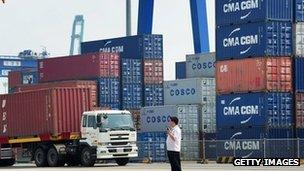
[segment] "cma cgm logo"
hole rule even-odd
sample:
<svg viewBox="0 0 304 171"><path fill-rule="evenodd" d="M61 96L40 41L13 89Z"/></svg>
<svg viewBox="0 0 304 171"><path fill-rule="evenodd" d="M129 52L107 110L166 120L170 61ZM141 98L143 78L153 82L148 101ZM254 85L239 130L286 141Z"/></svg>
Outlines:
<svg viewBox="0 0 304 171"><path fill-rule="evenodd" d="M110 44L111 46L112 41L107 41L104 45L104 47L100 48L100 50L98 51L102 52L106 52L119 53L124 52L124 46L115 46L111 47Z"/></svg>
<svg viewBox="0 0 304 171"><path fill-rule="evenodd" d="M173 96L183 96L194 95L196 92L195 88L182 88L180 89L171 89L170 91L170 95Z"/></svg>
<svg viewBox="0 0 304 171"><path fill-rule="evenodd" d="M237 137L242 135L242 132L237 132L231 137L229 141L225 141L224 144L224 149L227 150L234 150L247 151L249 152L241 157L246 158L247 158L251 156L252 155L254 151L259 151L260 149L260 142L257 140L234 140L238 138Z"/></svg>
<svg viewBox="0 0 304 171"><path fill-rule="evenodd" d="M241 121L241 124L244 124L250 121L251 120L253 115L259 115L259 106L257 105L252 105L242 106L234 105L236 102L242 100L241 97L236 97L228 104L226 104L226 102L225 100L221 100L221 105L226 105L228 105L223 107L223 114L226 116L246 115L250 115L249 118L245 119L246 120Z"/></svg>
<svg viewBox="0 0 304 171"><path fill-rule="evenodd" d="M253 9L255 9L259 8L259 0L247 0L239 2L231 2L231 0L229 0L229 2L223 5L223 12L226 13L230 13L242 11L249 10L249 12L244 15L241 16L240 19L245 19L251 15Z"/></svg>
<svg viewBox="0 0 304 171"><path fill-rule="evenodd" d="M208 69L213 68L215 68L215 62L206 62L202 63L196 62L198 63L193 63L192 65L192 69L195 70L207 69L208 67Z"/></svg>
<svg viewBox="0 0 304 171"><path fill-rule="evenodd" d="M253 47L251 46L259 43L259 38L257 34L255 35L247 35L239 37L238 36L234 36L235 34L236 33L241 31L241 28L237 28L230 32L230 35L229 33L228 38L224 38L223 41L223 46L227 48L228 47L245 46L249 46L249 47L241 51L240 50L240 54L245 54Z"/></svg>
<svg viewBox="0 0 304 171"><path fill-rule="evenodd" d="M166 123L170 121L170 116L166 116L164 115L162 116L149 116L146 118L146 122L149 123Z"/></svg>

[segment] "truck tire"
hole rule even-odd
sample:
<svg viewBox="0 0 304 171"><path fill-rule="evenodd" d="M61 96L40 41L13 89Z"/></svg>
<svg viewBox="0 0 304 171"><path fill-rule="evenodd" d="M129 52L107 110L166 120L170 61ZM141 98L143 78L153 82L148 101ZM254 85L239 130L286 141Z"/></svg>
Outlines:
<svg viewBox="0 0 304 171"><path fill-rule="evenodd" d="M47 157L47 152L42 148L40 147L36 149L34 154L34 158L36 166L39 167L46 167L48 166Z"/></svg>
<svg viewBox="0 0 304 171"><path fill-rule="evenodd" d="M129 160L129 158L117 158L119 159L115 159L116 163L120 166L124 166L128 164Z"/></svg>
<svg viewBox="0 0 304 171"><path fill-rule="evenodd" d="M65 161L63 156L58 154L57 150L53 147L49 149L47 153L47 161L49 166L52 167L58 167L63 166L65 165Z"/></svg>
<svg viewBox="0 0 304 171"><path fill-rule="evenodd" d="M81 165L85 167L90 167L94 166L96 159L91 156L93 156L92 151L89 147L86 147L82 150L81 155Z"/></svg>
<svg viewBox="0 0 304 171"><path fill-rule="evenodd" d="M74 155L68 155L66 159L66 164L69 166L79 166L81 163L80 154L78 153Z"/></svg>

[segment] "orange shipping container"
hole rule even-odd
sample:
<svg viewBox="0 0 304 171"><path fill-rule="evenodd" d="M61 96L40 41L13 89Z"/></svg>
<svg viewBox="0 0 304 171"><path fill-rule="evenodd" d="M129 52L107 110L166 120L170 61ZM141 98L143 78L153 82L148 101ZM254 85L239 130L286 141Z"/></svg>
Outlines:
<svg viewBox="0 0 304 171"><path fill-rule="evenodd" d="M144 83L147 84L162 84L163 82L163 61L161 60L157 60L153 59L155 60L144 60Z"/></svg>
<svg viewBox="0 0 304 171"><path fill-rule="evenodd" d="M251 58L236 60L218 61L216 64L216 90L218 94L225 94L241 92L254 92L265 91L288 92L292 92L292 65L290 57L274 57L270 58L260 57L258 58Z"/></svg>

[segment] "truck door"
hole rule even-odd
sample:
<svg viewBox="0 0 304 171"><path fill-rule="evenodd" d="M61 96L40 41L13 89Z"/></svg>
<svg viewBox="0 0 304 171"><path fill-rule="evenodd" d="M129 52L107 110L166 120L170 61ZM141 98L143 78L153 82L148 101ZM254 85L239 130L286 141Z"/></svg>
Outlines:
<svg viewBox="0 0 304 171"><path fill-rule="evenodd" d="M88 138L87 133L87 128L88 122L87 124L88 118L87 120L88 116L87 115L83 115L82 120L81 135L82 138Z"/></svg>

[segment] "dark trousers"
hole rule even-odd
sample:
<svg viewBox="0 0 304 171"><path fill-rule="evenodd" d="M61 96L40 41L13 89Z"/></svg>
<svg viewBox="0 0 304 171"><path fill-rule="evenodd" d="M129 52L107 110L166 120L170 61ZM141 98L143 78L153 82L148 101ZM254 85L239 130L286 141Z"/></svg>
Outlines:
<svg viewBox="0 0 304 171"><path fill-rule="evenodd" d="M168 156L171 167L171 171L181 171L181 165L180 156L180 152L171 151L167 151Z"/></svg>

